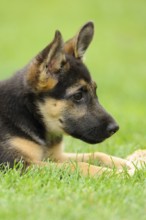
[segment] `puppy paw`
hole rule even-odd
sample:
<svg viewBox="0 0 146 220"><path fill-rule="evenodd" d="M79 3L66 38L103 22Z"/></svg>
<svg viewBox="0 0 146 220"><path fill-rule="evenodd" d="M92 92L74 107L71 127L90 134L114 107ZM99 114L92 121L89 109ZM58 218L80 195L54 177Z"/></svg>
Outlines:
<svg viewBox="0 0 146 220"><path fill-rule="evenodd" d="M146 150L138 150L136 151L132 154L127 157L126 159L131 163L132 163L136 170L137 169L141 169L145 167L146 169Z"/></svg>

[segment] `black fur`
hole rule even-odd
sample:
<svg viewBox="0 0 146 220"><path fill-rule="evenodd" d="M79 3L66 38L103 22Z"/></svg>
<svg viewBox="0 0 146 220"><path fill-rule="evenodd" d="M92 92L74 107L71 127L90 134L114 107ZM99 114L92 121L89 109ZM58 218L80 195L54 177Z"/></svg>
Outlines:
<svg viewBox="0 0 146 220"><path fill-rule="evenodd" d="M98 143L109 137L118 130L118 126L114 120L104 109L99 102L96 94L96 90L90 75L89 71L80 58L82 58L84 50L88 47L93 35L93 24L90 22L81 29L78 35L77 48L72 48L71 53L63 51L63 46L69 50L67 43L64 45L60 32L56 32L53 42L48 46L25 67L9 79L2 82L0 82L0 164L9 162L8 163L12 166L15 160L18 161L23 157L22 153L12 147L10 142L13 137L19 137L31 141L41 147L44 146L49 149L62 142L62 134L65 132L74 137L90 143ZM54 119L52 115L51 127L57 121L62 130L59 132L52 131L49 123L48 127L46 115L44 116L40 109L38 104L42 105L50 99L60 101L66 106L60 110L60 117ZM68 94L67 90L82 81L87 85L82 85L72 94ZM46 114L50 111L49 107L46 111ZM75 49L78 50L75 58ZM44 83L44 87L42 87L42 83ZM86 42L85 39L89 39Z"/></svg>

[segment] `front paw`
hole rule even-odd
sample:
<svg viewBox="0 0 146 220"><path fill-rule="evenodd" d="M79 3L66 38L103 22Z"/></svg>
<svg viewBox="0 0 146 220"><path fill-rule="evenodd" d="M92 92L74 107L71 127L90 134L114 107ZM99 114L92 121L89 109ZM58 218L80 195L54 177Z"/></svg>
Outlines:
<svg viewBox="0 0 146 220"><path fill-rule="evenodd" d="M132 154L127 157L126 159L136 167L134 168L141 169L143 168L146 167L146 150L138 150L136 151Z"/></svg>

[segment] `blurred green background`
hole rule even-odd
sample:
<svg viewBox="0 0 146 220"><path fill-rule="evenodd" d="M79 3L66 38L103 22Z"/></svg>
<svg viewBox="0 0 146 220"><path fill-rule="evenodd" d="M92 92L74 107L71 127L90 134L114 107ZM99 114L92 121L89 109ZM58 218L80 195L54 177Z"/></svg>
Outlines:
<svg viewBox="0 0 146 220"><path fill-rule="evenodd" d="M55 30L59 29L62 33L65 40L73 36L85 22L92 20L95 24L95 34L94 39L86 54L86 58L85 62L98 85L98 95L101 102L104 106L117 120L120 126L120 131L112 137L101 144L93 146L74 139L70 137L65 137L66 150L75 152L96 151L101 151L122 157L124 157L138 148L146 148L146 67L146 0L76 0L72 1L66 0L59 1L55 0L22 0L0 0L0 79L4 79L23 66L44 47L52 40ZM144 220L146 207L145 204L146 193L145 180L145 172L143 170L135 176L131 178L117 178L116 175L110 178L105 176L96 179L84 178L80 178L76 175L60 174L50 168L50 171L44 169L44 171L31 170L25 175L20 175L15 170L4 173L0 172L0 219L8 220L13 219L17 220L24 219L30 220L43 219L52 219L56 220L61 219L75 219L84 220L89 219L96 220L98 219L135 220L139 219Z"/></svg>
<svg viewBox="0 0 146 220"><path fill-rule="evenodd" d="M89 1L85 0L75 1L64 0L60 1L54 0L44 0L40 1L34 0L25 1L19 0L10 1L0 0L0 78L3 79L9 76L18 69L24 66L29 60L52 40L55 30L59 29L62 33L65 40L73 36L84 23L90 20L94 21L95 25L95 34L94 39L86 54L86 64L89 68L93 77L96 81L98 85L98 95L101 102L108 111L116 118L119 123L121 128L119 132L110 139L97 147L93 147L69 138L66 138L67 150L80 151L87 151L92 149L106 151L106 152L123 156L140 147L144 148L146 141L146 119L145 121L146 106L145 102L146 98L146 10L146 0L91 0ZM82 145L86 146L85 149Z"/></svg>

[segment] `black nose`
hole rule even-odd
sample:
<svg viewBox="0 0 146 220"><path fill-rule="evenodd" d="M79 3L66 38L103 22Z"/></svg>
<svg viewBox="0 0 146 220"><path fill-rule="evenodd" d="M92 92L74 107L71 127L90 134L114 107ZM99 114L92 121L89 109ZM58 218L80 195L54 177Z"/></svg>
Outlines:
<svg viewBox="0 0 146 220"><path fill-rule="evenodd" d="M110 123L107 127L107 132L109 136L113 135L115 133L119 130L119 126L115 123Z"/></svg>

